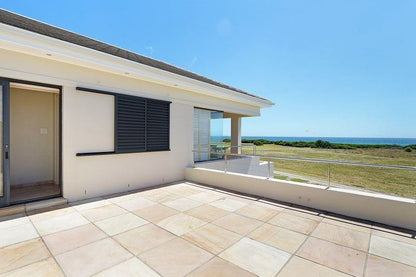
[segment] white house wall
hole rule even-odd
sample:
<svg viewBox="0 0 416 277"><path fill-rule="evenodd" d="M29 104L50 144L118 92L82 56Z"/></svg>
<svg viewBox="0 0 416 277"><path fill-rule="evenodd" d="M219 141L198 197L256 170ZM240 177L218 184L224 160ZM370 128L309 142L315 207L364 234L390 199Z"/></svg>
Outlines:
<svg viewBox="0 0 416 277"><path fill-rule="evenodd" d="M0 50L0 77L58 85L62 86L62 131L63 153L62 162L63 196L71 201L86 198L139 188L184 179L186 167L191 165L193 161L192 151L193 143L193 107L202 107L245 115L259 115L259 107L252 106L177 89L130 78L126 76L111 74L50 60L46 57L41 58L6 50ZM111 114L102 110L109 108L109 103L104 100L93 100L91 94L75 90L77 86L92 88L139 96L172 101L170 120L170 143L171 151L77 157L76 153L103 148L101 151L106 151L112 141L105 133L110 133L113 122L108 122L109 130L92 130L94 115L97 119L97 124L103 125L103 119L110 120ZM94 146L93 141L98 142ZM98 118L94 113L99 114Z"/></svg>

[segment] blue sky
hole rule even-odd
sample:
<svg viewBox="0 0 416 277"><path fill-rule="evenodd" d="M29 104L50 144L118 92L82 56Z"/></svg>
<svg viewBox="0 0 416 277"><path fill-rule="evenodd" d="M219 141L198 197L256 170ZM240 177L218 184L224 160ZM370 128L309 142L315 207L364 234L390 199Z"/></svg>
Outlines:
<svg viewBox="0 0 416 277"><path fill-rule="evenodd" d="M213 1L113 1L94 0L86 1L31 1L1 0L1 7L81 34L167 62L267 98L276 103L274 107L263 110L261 118L244 118L242 135L263 136L329 136L362 137L416 137L416 15L416 1L352 1Z"/></svg>

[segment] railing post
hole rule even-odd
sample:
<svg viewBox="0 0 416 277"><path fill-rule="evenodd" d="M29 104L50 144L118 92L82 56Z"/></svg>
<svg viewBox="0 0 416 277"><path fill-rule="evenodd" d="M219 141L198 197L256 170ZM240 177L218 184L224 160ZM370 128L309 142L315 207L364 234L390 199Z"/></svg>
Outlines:
<svg viewBox="0 0 416 277"><path fill-rule="evenodd" d="M329 162L328 165L328 186L332 185L330 184L331 182L331 172L330 171L331 167Z"/></svg>
<svg viewBox="0 0 416 277"><path fill-rule="evenodd" d="M268 175L267 179L270 179L271 175L271 164L269 159L268 162Z"/></svg>
<svg viewBox="0 0 416 277"><path fill-rule="evenodd" d="M227 173L227 153L225 153L224 158L224 172Z"/></svg>

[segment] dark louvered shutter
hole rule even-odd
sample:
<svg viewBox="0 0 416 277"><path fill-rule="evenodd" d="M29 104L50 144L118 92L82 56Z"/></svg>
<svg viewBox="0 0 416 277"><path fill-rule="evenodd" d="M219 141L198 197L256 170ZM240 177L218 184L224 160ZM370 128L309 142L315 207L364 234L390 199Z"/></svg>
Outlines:
<svg viewBox="0 0 416 277"><path fill-rule="evenodd" d="M169 124L170 104L169 102L150 99L147 99L147 120L146 118L147 126L147 151L152 151L169 150Z"/></svg>
<svg viewBox="0 0 416 277"><path fill-rule="evenodd" d="M116 152L121 153L137 152L146 151L146 99L127 95L116 95L115 102L116 100L115 109L116 118L115 123L115 140Z"/></svg>

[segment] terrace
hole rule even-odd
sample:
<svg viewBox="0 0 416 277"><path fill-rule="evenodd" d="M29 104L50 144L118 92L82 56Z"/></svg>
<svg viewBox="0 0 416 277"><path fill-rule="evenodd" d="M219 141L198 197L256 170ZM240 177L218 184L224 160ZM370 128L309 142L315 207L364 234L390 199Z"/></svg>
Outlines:
<svg viewBox="0 0 416 277"><path fill-rule="evenodd" d="M177 183L124 194L119 194L1 218L0 227L0 272L3 276L206 276L416 276L416 241L414 232L372 222L349 218L330 213L240 193L183 181Z"/></svg>

